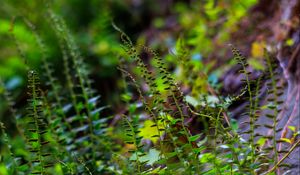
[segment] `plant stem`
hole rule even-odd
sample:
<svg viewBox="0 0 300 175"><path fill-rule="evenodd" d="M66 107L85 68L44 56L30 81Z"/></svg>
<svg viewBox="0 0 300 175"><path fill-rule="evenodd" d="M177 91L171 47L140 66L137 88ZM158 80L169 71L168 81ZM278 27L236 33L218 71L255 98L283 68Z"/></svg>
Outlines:
<svg viewBox="0 0 300 175"><path fill-rule="evenodd" d="M290 149L276 164L264 174L269 174L276 170L279 165L289 156L298 145L300 145L300 138Z"/></svg>

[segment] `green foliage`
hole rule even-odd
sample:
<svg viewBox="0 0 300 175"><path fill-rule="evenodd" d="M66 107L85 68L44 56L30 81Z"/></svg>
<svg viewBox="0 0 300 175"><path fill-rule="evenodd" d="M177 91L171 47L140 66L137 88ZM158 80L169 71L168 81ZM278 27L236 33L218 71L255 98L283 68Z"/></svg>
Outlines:
<svg viewBox="0 0 300 175"><path fill-rule="evenodd" d="M8 88L7 84L0 78L0 95L9 110L6 115L11 116L16 133L10 134L7 128L8 123L0 122L1 139L0 174L90 174L195 174L212 175L235 174L239 175L272 173L284 166L283 162L299 144L297 137L299 133L293 125L288 127L293 134L293 138L278 138L278 134L282 132L282 128L278 125L279 106L283 103L280 99L283 87L278 85L277 73L279 68L271 54L265 51L265 65L255 65L260 72L258 78L252 79L247 60L235 47L231 46L234 60L240 67L239 71L244 88L234 96L223 97L218 91L219 85L217 81L220 71L213 71L214 63L205 64L201 59L211 53L214 45L210 36L217 31L209 31L206 25L228 13L229 21L211 25L221 27L220 43L227 41L227 26L233 26L246 12L245 8L257 1L253 0L242 3L233 3L231 12L221 7L225 4L220 1L210 1L201 7L207 10L202 19L195 18L194 11L179 16L180 24L185 28L192 30L178 40L173 49L174 53L164 57L142 44L134 44L129 37L115 25L112 26L120 33L123 51L115 45L114 36L105 30L108 22L109 11L104 8L103 18L93 24L95 28L103 30L105 37L97 36L97 45L91 48L96 55L111 58L113 51L123 57L120 61L118 69L126 83L120 98L125 109L120 112L116 110L113 118L103 111L107 108L114 109L118 107L110 107L99 104L100 97L94 89L89 65L80 51L79 45L63 19L47 4L43 8L49 28L55 35L55 40L60 52L61 71L53 65L51 47L39 28L30 19L23 15L12 21L0 20L0 35L10 28L10 37L21 59L13 59L12 66L18 65L27 71L27 110L17 107L11 91L15 88ZM243 114L249 118L244 129L233 119L229 111L229 105L244 99L247 105ZM267 90L267 104L262 106L259 99L265 86ZM104 66L111 66L117 63L115 54L113 59L107 62L100 60ZM33 72L36 63L31 59L39 57L41 66ZM288 143L289 147L285 150L279 149L278 144L283 142ZM175 10L180 12L188 8L179 3ZM170 66L171 59L179 67L174 72ZM163 26L163 21L156 20L155 24L158 28ZM3 78L12 77L15 73L5 73ZM271 131L265 135L260 132L261 128ZM260 123L261 118L267 118L267 123ZM57 71L62 73L63 77L58 77ZM7 61L0 71L4 72ZM207 47L197 46L199 42ZM93 0L90 4L97 4ZM109 5L104 2L104 7ZM81 3L74 0L73 3Z"/></svg>
<svg viewBox="0 0 300 175"><path fill-rule="evenodd" d="M282 102L278 99L282 94L283 87L277 85L274 76L278 71L277 64L274 58L270 58L270 54L265 51L266 65L266 69L262 71L257 79L250 79L251 74L248 70L248 63L238 50L231 45L234 58L241 67L240 72L244 78L242 81L246 87L239 94L226 100L219 96L213 105L205 98L198 102L196 99L186 98L190 104L205 104L199 108L199 112L191 109L177 83L165 66L162 59L158 57L156 53L144 46L136 48L132 43L127 35L118 28L115 27L121 34L124 49L130 58L134 60L139 71L135 76L140 79L140 83L149 86L143 93L141 87L129 72L123 69L119 69L133 82L134 86L138 90L140 98L143 102L145 109L149 116L154 121L153 127L157 127L159 122L164 123L163 128L158 128L163 134L163 138L158 132L159 142L154 144L152 149L156 149L160 151L160 159L153 163L149 164L142 162L134 172L141 174L146 174L152 171L156 171L160 174L243 174L262 174L266 172L270 173L281 166L278 162L278 155L284 152L279 152L277 143L286 140L278 139L277 135L281 132L282 128L277 127L277 117L280 111L279 107ZM243 115L249 116L249 122L244 122L249 125L249 129L243 130L237 130L236 126L232 123L228 123L228 106L232 103L241 99L245 99L248 103L247 110ZM264 85L263 82L267 82L268 94L267 113L259 103L259 98ZM191 134L191 121L198 119L204 122L206 127L200 131L204 134ZM156 62L155 66L150 70L143 60L145 53ZM272 130L271 135L263 135L257 132L262 127ZM270 118L272 124L260 124L258 120L265 117ZM184 66L188 66L188 57L181 56L185 59ZM141 157L148 152L136 156L135 161L138 161L137 157ZM158 85L159 79L162 79L162 84ZM286 153L292 152L292 146ZM134 147L140 148L139 144ZM128 123L131 121L126 117ZM228 125L223 125L226 121ZM134 120L136 122L136 116Z"/></svg>
<svg viewBox="0 0 300 175"><path fill-rule="evenodd" d="M99 114L107 107L98 107L99 96L95 95L92 89L87 69L69 32L66 28L64 23L49 9L50 20L54 25L54 30L58 37L63 54L63 59L65 70L66 85L69 91L62 91L63 84L53 75L55 71L48 59L49 52L47 50L47 46L39 34L36 27L26 18L21 18L31 31L41 52L45 79L47 79L49 89L48 93L40 88L40 81L36 72L31 70L30 65L26 65L28 72L28 92L29 96L28 103L28 114L24 117L18 117L14 108L13 101L3 82L1 81L1 90L10 107L12 115L18 123L22 123L18 134L23 137L23 147L19 148L12 144L5 130L5 126L1 124L3 138L10 151L10 160L6 161L6 153L4 159L11 172L18 174L51 174L58 173L62 171L70 174L91 173L91 168L98 167L92 170L95 173L108 172L107 170L112 152L111 140L108 134L107 117L103 117ZM20 47L19 50L27 63L27 58L24 50ZM20 158L21 162L17 161L11 166L9 162ZM11 33L16 42L20 42L13 32ZM20 149L18 154L13 153L18 149ZM75 76L70 73L75 72ZM23 153L19 155L21 150Z"/></svg>

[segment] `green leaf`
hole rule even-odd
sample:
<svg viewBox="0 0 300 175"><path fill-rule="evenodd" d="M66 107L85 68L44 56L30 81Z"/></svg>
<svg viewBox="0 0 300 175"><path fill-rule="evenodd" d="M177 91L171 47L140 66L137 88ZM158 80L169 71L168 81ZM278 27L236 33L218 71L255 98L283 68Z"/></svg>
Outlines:
<svg viewBox="0 0 300 175"><path fill-rule="evenodd" d="M79 102L76 106L77 110L81 111L84 107L83 103L81 102Z"/></svg>
<svg viewBox="0 0 300 175"><path fill-rule="evenodd" d="M293 132L295 132L296 131L296 127L294 126L288 126L289 129Z"/></svg>
<svg viewBox="0 0 300 175"><path fill-rule="evenodd" d="M235 119L231 119L230 121L232 129L235 131L237 131L239 126L238 127L238 123Z"/></svg>
<svg viewBox="0 0 300 175"><path fill-rule="evenodd" d="M131 104L129 107L129 111L131 114L135 112L137 108L137 105L135 104Z"/></svg>
<svg viewBox="0 0 300 175"><path fill-rule="evenodd" d="M140 128L139 131L140 131L139 136L143 137L143 139L148 139L154 142L154 143L158 140L160 136L159 134L163 134L164 133L160 131L156 128L158 127L150 127L153 126L155 123L151 120L146 120L144 123L144 127ZM162 122L158 122L159 128L163 128Z"/></svg>
<svg viewBox="0 0 300 175"><path fill-rule="evenodd" d="M199 148L194 148L193 151L196 155L197 154L201 153L201 151L205 150L205 147L201 147Z"/></svg>
<svg viewBox="0 0 300 175"><path fill-rule="evenodd" d="M294 40L291 38L290 38L286 40L286 45L291 46L294 44Z"/></svg>
<svg viewBox="0 0 300 175"><path fill-rule="evenodd" d="M259 70L264 70L264 66L262 62L260 60L254 59L249 59L248 61L249 65L251 65L254 69Z"/></svg>
<svg viewBox="0 0 300 175"><path fill-rule="evenodd" d="M290 139L286 138L280 138L280 140L288 143L291 144L292 142Z"/></svg>
<svg viewBox="0 0 300 175"><path fill-rule="evenodd" d="M189 141L193 141L191 142L198 140L200 138L201 134L199 134L189 137Z"/></svg>
<svg viewBox="0 0 300 175"><path fill-rule="evenodd" d="M18 167L18 171L23 172L27 171L29 168L30 167L26 164L19 166Z"/></svg>
<svg viewBox="0 0 300 175"><path fill-rule="evenodd" d="M62 168L61 164L55 164L55 168L54 166L55 170L55 174L58 175L63 175L64 174Z"/></svg>
<svg viewBox="0 0 300 175"><path fill-rule="evenodd" d="M159 151L155 149L150 149L148 153L149 154L147 154L144 156L140 157L140 159L138 159L142 162L145 162L146 162L146 160L148 165L152 165L157 161L160 159L160 151Z"/></svg>
<svg viewBox="0 0 300 175"><path fill-rule="evenodd" d="M265 143L267 139L262 137L257 140L257 144L260 146L263 146Z"/></svg>
<svg viewBox="0 0 300 175"><path fill-rule="evenodd" d="M206 163L211 161L215 156L211 153L203 153L205 154L201 154L199 157L201 163Z"/></svg>
<svg viewBox="0 0 300 175"><path fill-rule="evenodd" d="M0 174L3 175L8 175L8 172L5 166L6 165L2 165L1 163L0 168Z"/></svg>
<svg viewBox="0 0 300 175"><path fill-rule="evenodd" d="M180 119L170 119L172 125L176 124L178 122L182 120Z"/></svg>
<svg viewBox="0 0 300 175"><path fill-rule="evenodd" d="M123 94L122 93L121 98L124 102L129 102L132 98L132 94L126 93L127 94Z"/></svg>
<svg viewBox="0 0 300 175"><path fill-rule="evenodd" d="M300 135L300 130L296 132L292 135L295 137L299 135Z"/></svg>
<svg viewBox="0 0 300 175"><path fill-rule="evenodd" d="M190 104L195 107L199 106L199 102L193 97L187 95L186 98L186 102Z"/></svg>

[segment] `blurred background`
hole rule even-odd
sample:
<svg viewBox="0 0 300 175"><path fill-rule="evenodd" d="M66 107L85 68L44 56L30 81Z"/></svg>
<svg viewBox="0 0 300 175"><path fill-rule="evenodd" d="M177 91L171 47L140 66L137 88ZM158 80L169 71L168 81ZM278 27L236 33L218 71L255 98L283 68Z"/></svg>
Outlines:
<svg viewBox="0 0 300 175"><path fill-rule="evenodd" d="M63 81L62 65L61 63L62 55L58 45L58 40L50 24L46 12L50 7L55 13L63 18L80 49L79 49L90 69L91 77L94 81L93 86L102 97L102 103L112 105L114 113L118 113L123 107L120 103L122 95L122 78L116 68L124 54L120 44L119 33L112 27L113 22L121 29L138 45L145 45L155 49L165 61L172 72L177 74L178 81L190 89L191 82L184 76L176 57L178 47L183 43L189 49L188 58L193 64L194 79L192 91L193 96L197 98L197 94L207 89L200 88L203 82L198 74L202 72L208 73L210 82L217 83L219 77L232 63L228 45L234 39L230 35L239 31L251 33L251 28L242 29L244 24L238 23L247 14L248 10L256 4L256 0L167 0L163 1L155 0L91 0L87 1L77 0L57 0L47 3L41 1L21 0L2 0L0 4L0 76L6 87L11 93L16 109L26 105L26 65L41 72L41 51L38 47L30 28L20 18L25 17L34 25L44 41L48 52L48 60L54 67L56 77ZM7 103L1 98L0 103L0 119L6 123L8 111ZM255 46L252 56L259 57L262 43L258 42ZM249 47L255 39L251 39L252 41L239 47L249 53ZM42 78L42 84L47 90L47 80Z"/></svg>

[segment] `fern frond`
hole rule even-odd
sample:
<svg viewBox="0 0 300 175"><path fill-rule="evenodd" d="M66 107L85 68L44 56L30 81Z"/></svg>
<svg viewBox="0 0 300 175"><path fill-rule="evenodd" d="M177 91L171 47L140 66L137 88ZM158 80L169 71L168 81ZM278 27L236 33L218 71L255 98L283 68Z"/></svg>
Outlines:
<svg viewBox="0 0 300 175"><path fill-rule="evenodd" d="M111 149L106 144L110 145L106 133L105 124L106 126L106 118L100 118L100 112L105 108L97 107L97 101L100 97L94 96L94 91L91 87L92 82L89 78L89 72L85 64L73 37L72 37L63 20L59 17L50 9L46 13L50 16L49 21L53 24L53 28L58 37L60 46L63 54L63 59L65 71L64 71L67 81L67 86L71 94L72 105L75 110L76 114L67 118L66 120L71 123L73 129L71 131L76 135L73 143L69 143L69 149L73 150L77 150L80 154L89 160L86 162L94 163L90 160L95 160L98 158L102 159L104 154L102 149L109 150ZM75 74L74 78L79 81L77 84L72 81L73 76L69 76L73 70ZM88 143L88 147L83 148L82 145Z"/></svg>
<svg viewBox="0 0 300 175"><path fill-rule="evenodd" d="M12 146L10 142L11 142L7 133L6 132L6 128L4 124L5 123L0 122L1 137L0 137L4 142L5 146L7 146L9 155L10 156L9 159L12 164L13 165L8 166L7 169L9 169L12 174L14 174L18 173L17 166L18 168L18 164L16 160L17 158L14 153L12 149Z"/></svg>
<svg viewBox="0 0 300 175"><path fill-rule="evenodd" d="M141 143L142 137L137 134L140 132L138 128L136 123L129 121L130 120L126 117L128 116L123 116L125 130L126 132L126 134L130 139L125 142L128 144L134 145L134 149L129 150L128 152L133 153L131 154L135 155L135 159L133 161L135 162L136 166L137 173L141 173L142 171L143 165L147 163L148 162L143 162L140 160L142 156L144 156L145 155L143 149L142 149L144 145Z"/></svg>
<svg viewBox="0 0 300 175"><path fill-rule="evenodd" d="M275 74L276 74L275 70L276 68L276 64L270 59L272 59L266 49L264 53L267 65L267 70L269 74L270 82L271 83L267 83L267 86L270 91L268 92L269 96L267 100L267 102L268 100L270 105L267 107L274 113L268 117L272 117L272 123L271 127L268 128L271 129L273 134L272 136L272 140L273 154L274 165L277 164L278 160L278 152L276 138L277 122L278 124L277 117L279 113L279 108L278 95L279 89L277 85L278 80L276 80Z"/></svg>
<svg viewBox="0 0 300 175"><path fill-rule="evenodd" d="M46 169L53 166L53 162L47 162L47 158L52 155L47 149L47 145L50 143L45 136L48 132L46 120L43 115L42 98L40 92L39 86L40 82L36 72L32 70L28 72L28 94L30 95L30 99L28 99L29 104L27 119L28 117L27 140L28 144L30 145L29 152L31 152L32 156L31 160L32 174L40 174L42 175L46 173Z"/></svg>

